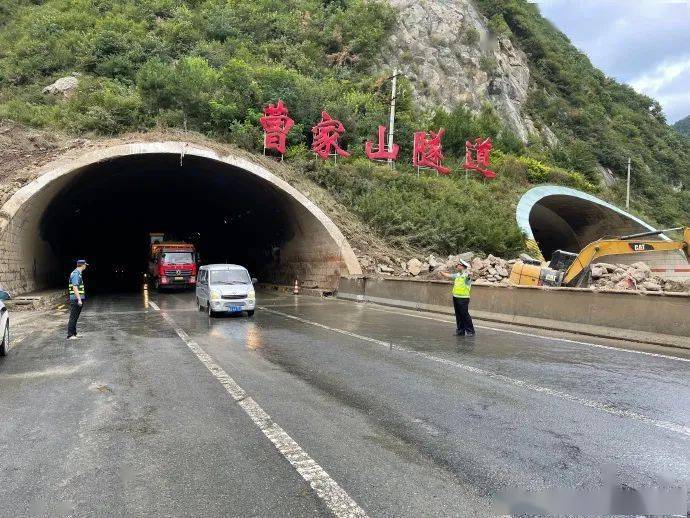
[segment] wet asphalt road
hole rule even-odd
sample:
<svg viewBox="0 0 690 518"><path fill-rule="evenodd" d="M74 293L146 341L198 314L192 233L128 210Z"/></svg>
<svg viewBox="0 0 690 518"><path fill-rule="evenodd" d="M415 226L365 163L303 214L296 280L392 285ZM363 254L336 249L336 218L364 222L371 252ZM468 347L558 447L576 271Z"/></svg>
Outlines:
<svg viewBox="0 0 690 518"><path fill-rule="evenodd" d="M210 319L196 310L192 293L149 295L139 294L102 296L89 301L80 322L81 341L64 341L64 310L37 315L33 328L15 330L23 338L0 364L0 516L328 516L334 503L330 488L315 490L287 460L295 448L271 442L263 429L277 424L369 516L488 516L495 496L508 489L598 488L612 472L619 483L636 488L664 485L690 485L690 361L683 351L600 341L609 348L535 336L526 328L480 329L474 340L454 337L448 317L333 300L260 293L256 316ZM236 400L221 382L225 373L245 392ZM258 416L244 404L251 400L273 419ZM198 354L216 365L211 373Z"/></svg>

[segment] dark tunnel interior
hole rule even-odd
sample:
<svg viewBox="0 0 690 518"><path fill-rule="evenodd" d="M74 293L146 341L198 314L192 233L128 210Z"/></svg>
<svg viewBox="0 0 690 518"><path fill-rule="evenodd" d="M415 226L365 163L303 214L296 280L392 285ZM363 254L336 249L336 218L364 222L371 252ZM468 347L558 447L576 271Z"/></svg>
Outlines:
<svg viewBox="0 0 690 518"><path fill-rule="evenodd" d="M246 266L252 275L260 278L269 276L279 246L292 237L289 203L284 193L258 177L231 166L199 158L168 154L153 155L147 154L115 159L93 165L84 170L56 195L43 214L40 223L40 236L49 243L59 262L61 272L69 272L77 258L86 258L90 265L85 275L91 292L136 289L142 284L147 267L150 248L149 232L164 232L166 238L191 242L196 246L201 263L234 263ZM56 287L65 282L66 274L53 282Z"/></svg>

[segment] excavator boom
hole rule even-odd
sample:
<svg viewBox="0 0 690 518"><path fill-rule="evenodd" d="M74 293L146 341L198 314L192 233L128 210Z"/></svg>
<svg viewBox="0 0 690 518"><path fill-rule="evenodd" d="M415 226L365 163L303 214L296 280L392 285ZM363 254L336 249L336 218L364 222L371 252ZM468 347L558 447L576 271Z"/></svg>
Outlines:
<svg viewBox="0 0 690 518"><path fill-rule="evenodd" d="M684 252L686 259L690 260L690 227L686 228L672 229L673 230L683 230L683 239L679 241L647 241L639 239L630 239L641 235L624 236L617 239L602 239L589 244L580 252L564 275L562 283L566 285L571 283L595 260L600 257L612 255L640 254L647 252L680 250ZM648 236L664 232L664 231L643 233Z"/></svg>

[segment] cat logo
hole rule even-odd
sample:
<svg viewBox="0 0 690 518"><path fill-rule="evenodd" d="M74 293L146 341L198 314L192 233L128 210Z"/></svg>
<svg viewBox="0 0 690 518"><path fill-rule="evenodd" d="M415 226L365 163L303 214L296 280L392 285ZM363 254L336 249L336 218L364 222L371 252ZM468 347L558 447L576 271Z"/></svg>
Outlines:
<svg viewBox="0 0 690 518"><path fill-rule="evenodd" d="M640 252L651 251L655 250L654 246L648 243L629 243L629 245L633 252Z"/></svg>

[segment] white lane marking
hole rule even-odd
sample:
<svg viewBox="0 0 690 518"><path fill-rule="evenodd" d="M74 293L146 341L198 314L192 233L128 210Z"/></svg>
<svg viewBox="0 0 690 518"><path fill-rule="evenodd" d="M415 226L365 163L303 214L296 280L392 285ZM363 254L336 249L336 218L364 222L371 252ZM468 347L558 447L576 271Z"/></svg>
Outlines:
<svg viewBox="0 0 690 518"><path fill-rule="evenodd" d="M262 307L263 310L272 313L307 324L318 327L382 346L392 350L396 350L411 354L439 363L453 367L498 381L507 383L533 391L576 403L580 405L600 410L616 416L628 418L642 422L689 437L690 437L690 427L666 421L654 419L632 411L620 409L608 404L575 396L558 390L538 385L525 381L439 357L390 342L388 342L326 325L274 310Z"/></svg>
<svg viewBox="0 0 690 518"><path fill-rule="evenodd" d="M197 357L223 386L231 397L243 410L283 456L312 488L323 501L336 517L351 518L361 517L366 518L367 514L338 484L329 474L300 447L298 443L287 434L235 381L218 365L213 360L167 313L161 312L162 317L171 325L177 334ZM149 301L149 305L156 311L160 311L158 306Z"/></svg>
<svg viewBox="0 0 690 518"><path fill-rule="evenodd" d="M483 329L506 333L548 340L552 340L580 345L585 345L593 347L615 351L639 354L673 360L677 361L690 362L690 358L677 357L658 353L621 348L564 338L552 337L530 333L482 325L475 325L475 327ZM367 308L376 311L404 316L412 316L412 317L448 323L455 323L454 320L439 318L411 313L403 313L379 308L369 307Z"/></svg>

